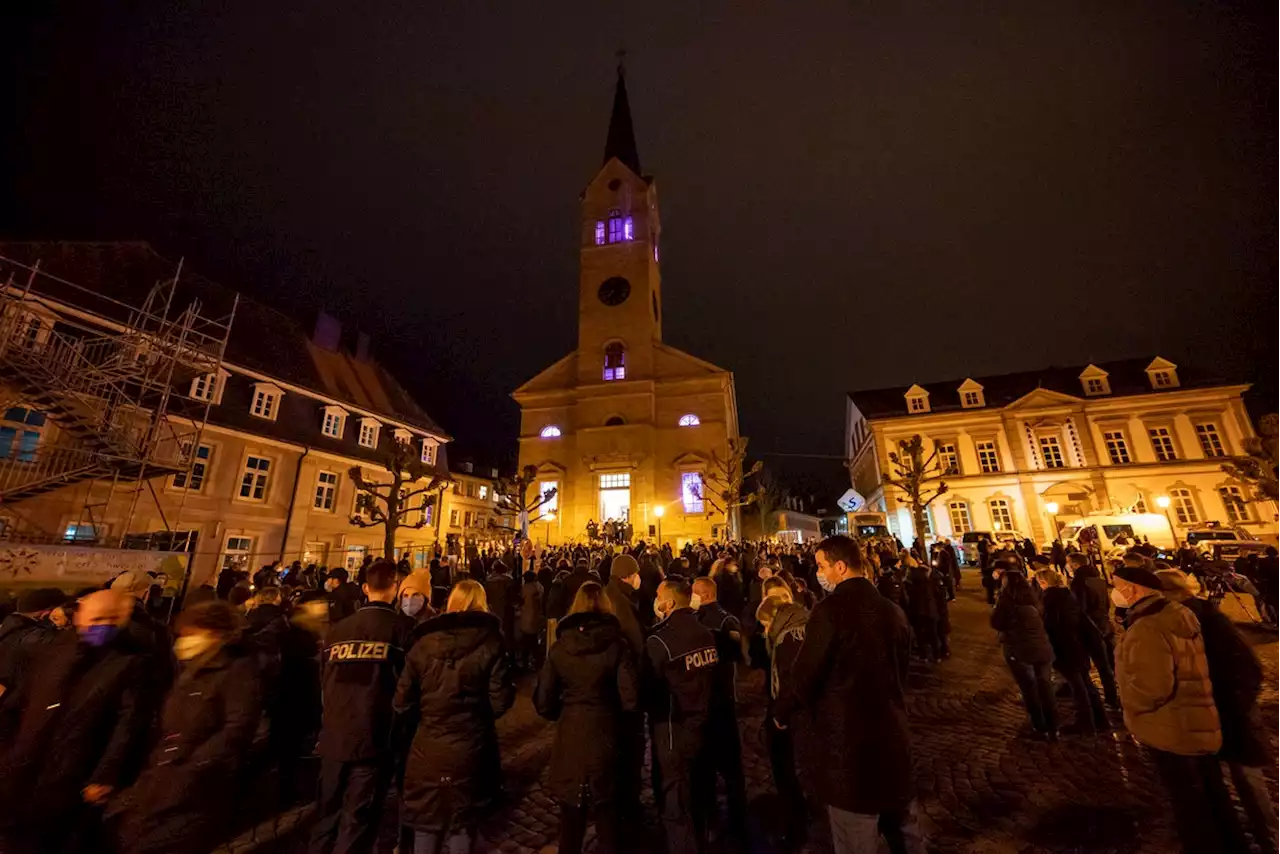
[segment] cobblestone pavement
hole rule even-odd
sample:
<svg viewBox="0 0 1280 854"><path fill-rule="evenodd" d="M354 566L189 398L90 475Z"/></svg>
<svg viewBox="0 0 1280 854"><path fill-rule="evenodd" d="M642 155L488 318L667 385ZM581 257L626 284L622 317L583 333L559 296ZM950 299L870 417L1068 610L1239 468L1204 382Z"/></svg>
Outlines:
<svg viewBox="0 0 1280 854"><path fill-rule="evenodd" d="M921 817L935 851L971 854L1018 852L1162 852L1176 850L1171 816L1162 806L1167 800L1147 758L1119 726L1109 737L1065 737L1057 745L1034 741L1025 736L1026 716L988 623L989 609L981 599L975 576L966 573L965 586L952 608L952 659L932 667L913 663L908 703L912 726ZM533 712L526 684L515 707L498 723L509 802L483 829L481 851L538 852L555 841L557 810L539 780L549 758L553 729ZM740 715L745 768L754 821L766 814L772 788L762 734L763 704L760 673L746 675L740 689L746 700ZM1277 634L1256 629L1236 603L1226 606L1255 645L1267 673L1262 705L1274 752L1277 721ZM234 850L304 852L300 835L310 822L304 815L293 830L272 843L238 846ZM823 825L816 822L806 853L830 852ZM651 839L658 822L646 788L647 827L626 829ZM1069 701L1063 699L1063 720L1071 720ZM761 852L769 852L762 833L756 833Z"/></svg>

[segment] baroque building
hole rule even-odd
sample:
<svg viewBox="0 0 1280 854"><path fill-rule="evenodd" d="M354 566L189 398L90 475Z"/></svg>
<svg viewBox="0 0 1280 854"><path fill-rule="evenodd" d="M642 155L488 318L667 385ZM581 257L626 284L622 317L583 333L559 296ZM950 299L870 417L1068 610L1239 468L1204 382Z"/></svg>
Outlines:
<svg viewBox="0 0 1280 854"><path fill-rule="evenodd" d="M1249 385L1226 382L1158 357L881 389L851 392L846 399L846 444L856 509L887 514L888 528L907 544L917 535L900 491L882 486L883 475L892 471L887 454L915 433L924 437L926 452L936 451L949 490L926 508L926 536L957 537L968 531L1016 531L1040 544L1051 539L1054 524L1063 525L1091 512L1160 512L1166 498L1169 519L1180 541L1189 530L1212 523L1242 527L1260 539L1274 541L1277 529L1275 502L1252 502L1248 486L1230 477L1221 467L1227 457L1244 454L1243 443L1255 433L1241 397Z"/></svg>
<svg viewBox="0 0 1280 854"><path fill-rule="evenodd" d="M664 343L661 265L661 224L656 183L641 170L623 71L619 68L603 163L580 197L577 348L518 388L512 395L521 407L519 464L536 466L542 491L554 487L558 493L532 524L538 538L559 542L583 539L588 521L629 520L637 538L654 538L660 526L663 539L677 544L721 535L727 521L704 495L715 458L727 456L729 439L739 437L733 374Z"/></svg>

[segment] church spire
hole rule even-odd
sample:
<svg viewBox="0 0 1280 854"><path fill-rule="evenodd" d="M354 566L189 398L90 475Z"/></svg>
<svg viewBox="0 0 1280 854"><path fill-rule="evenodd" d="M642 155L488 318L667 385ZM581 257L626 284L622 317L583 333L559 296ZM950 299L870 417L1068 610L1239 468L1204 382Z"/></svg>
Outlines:
<svg viewBox="0 0 1280 854"><path fill-rule="evenodd" d="M604 163L615 157L630 169L638 176L642 176L625 83L625 68L623 62L625 51L619 51L619 60L617 68L617 80L614 100L604 155Z"/></svg>

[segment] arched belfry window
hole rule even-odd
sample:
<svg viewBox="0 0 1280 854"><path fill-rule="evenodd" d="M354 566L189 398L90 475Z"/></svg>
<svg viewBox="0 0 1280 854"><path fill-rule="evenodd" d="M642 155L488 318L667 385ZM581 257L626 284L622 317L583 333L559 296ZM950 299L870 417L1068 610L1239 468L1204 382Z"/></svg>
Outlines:
<svg viewBox="0 0 1280 854"><path fill-rule="evenodd" d="M678 426L685 427L700 426L700 418L695 414L690 413L679 417Z"/></svg>
<svg viewBox="0 0 1280 854"><path fill-rule="evenodd" d="M625 379L626 372L625 363L625 346L620 342L613 342L606 347L604 353L604 359L603 380L610 381Z"/></svg>

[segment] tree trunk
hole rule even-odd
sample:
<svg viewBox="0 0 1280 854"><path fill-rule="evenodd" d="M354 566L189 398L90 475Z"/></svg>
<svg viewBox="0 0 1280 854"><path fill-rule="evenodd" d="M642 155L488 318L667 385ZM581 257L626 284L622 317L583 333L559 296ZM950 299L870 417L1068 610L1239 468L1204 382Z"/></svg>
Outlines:
<svg viewBox="0 0 1280 854"><path fill-rule="evenodd" d="M915 537L920 542L922 550L926 548L925 537L924 512L925 508L917 501L912 501L912 507L913 523L915 530ZM912 547L908 544L908 548Z"/></svg>

